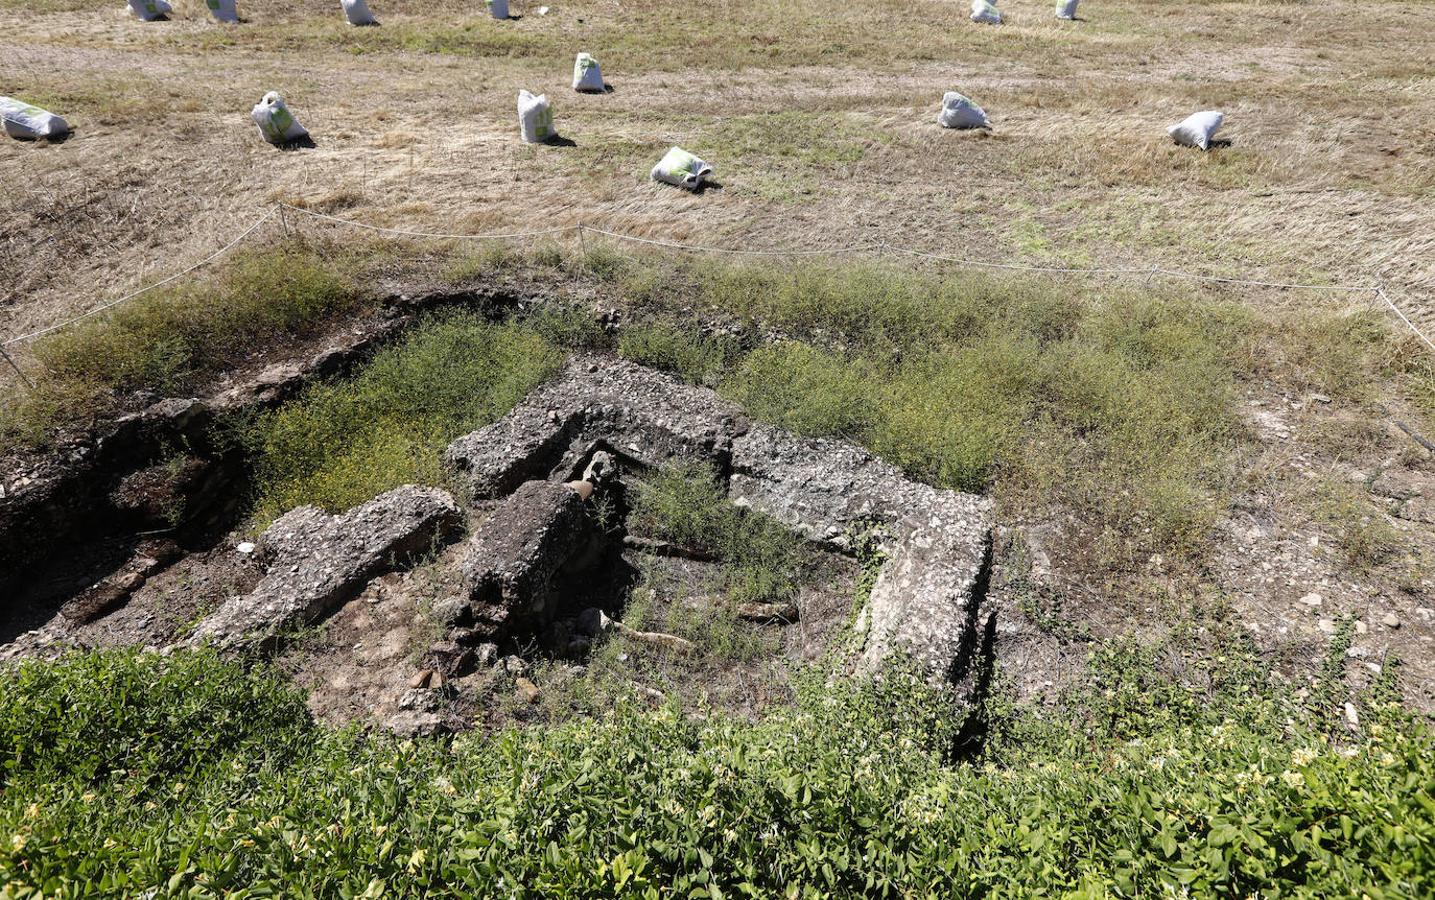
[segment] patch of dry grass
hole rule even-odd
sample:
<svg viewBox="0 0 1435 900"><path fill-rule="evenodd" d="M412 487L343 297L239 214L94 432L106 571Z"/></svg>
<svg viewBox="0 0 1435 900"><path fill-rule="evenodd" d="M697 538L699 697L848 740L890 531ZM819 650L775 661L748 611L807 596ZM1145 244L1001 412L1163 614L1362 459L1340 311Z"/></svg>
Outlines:
<svg viewBox="0 0 1435 900"><path fill-rule="evenodd" d="M0 11L0 24L26 36L25 52L0 55L0 75L14 92L69 116L77 135L59 146L6 144L0 176L24 188L0 195L1 334L39 327L209 252L252 221L259 207L280 197L376 223L445 231L505 230L584 221L651 236L748 246L853 244L876 237L964 255L1092 264L1159 264L1307 279L1354 280L1376 270L1409 292L1435 278L1428 198L1435 175L1418 137L1433 128L1425 68L1435 37L1435 11L1422 5L1377 1L1356 24L1332 4L1140 2L1088 9L1084 23L1057 22L1047 6L1017 5L1002 28L976 28L951 4L919 0L841 8L809 1L710 4L699 15L670 1L584 3L496 23L470 2L379 2L380 29L349 29L331 2L249 0L241 28L215 27L197 5L181 4L174 21L149 25L65 0ZM279 88L319 143L314 151L280 154L257 139L246 112L263 91ZM674 142L711 159L723 188L694 198L645 181L651 163ZM550 93L567 147L526 147L515 139L513 99L519 87ZM1226 109L1232 146L1206 155L1171 147L1162 127L1203 105ZM942 132L932 121L941 92L955 87L978 99L995 119L991 136ZM566 89L573 52L595 52L616 92L605 96L575 96Z"/></svg>

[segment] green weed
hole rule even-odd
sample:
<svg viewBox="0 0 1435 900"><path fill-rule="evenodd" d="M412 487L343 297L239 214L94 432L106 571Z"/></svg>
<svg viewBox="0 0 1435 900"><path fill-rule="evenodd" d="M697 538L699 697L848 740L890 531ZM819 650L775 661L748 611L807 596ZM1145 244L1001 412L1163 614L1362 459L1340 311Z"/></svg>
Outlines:
<svg viewBox="0 0 1435 900"><path fill-rule="evenodd" d="M740 509L728 502L711 469L704 464L676 463L661 467L636 485L628 523L630 532L710 554L724 565L724 589L731 603L767 602L790 598L800 585L800 570L803 559L803 540L767 516Z"/></svg>
<svg viewBox="0 0 1435 900"><path fill-rule="evenodd" d="M32 351L41 368L36 390L18 395L0 417L0 450L20 443L43 444L57 426L86 423L116 407L122 394L138 390L172 392L196 386L207 377L242 358L250 346L267 345L311 331L320 322L356 308L361 301L357 291L340 273L339 266L303 244L292 244L269 250L243 253L212 278L159 289L120 306L103 315L36 340Z"/></svg>
<svg viewBox="0 0 1435 900"><path fill-rule="evenodd" d="M313 387L298 400L262 418L251 427L248 440L255 453L258 499L256 517L261 525L294 506L312 503L334 511L344 509L403 483L441 483L440 459L444 448L454 437L497 419L558 368L563 353L534 330L518 325L495 325L473 315L461 314L428 320L401 344L381 352L354 378Z"/></svg>
<svg viewBox="0 0 1435 900"><path fill-rule="evenodd" d="M965 718L949 696L898 668L880 680L849 680L818 671L801 680L795 707L755 722L720 715L688 716L669 704L652 711L621 700L606 715L455 739L407 741L314 725L298 700L265 666L244 669L206 654L146 655L103 653L24 663L0 684L1 881L12 896L232 892L329 895L643 897L669 893L691 896L1147 896L1174 890L1190 895L1422 896L1435 868L1435 821L1428 810L1435 749L1430 732L1375 695L1361 700L1364 732L1334 740L1263 679L1260 658L1235 641L1203 670L1162 662L1176 647L1103 646L1094 654L1090 674L1059 706L1037 711L1004 699L991 705L988 749L973 760L951 757L952 740Z"/></svg>

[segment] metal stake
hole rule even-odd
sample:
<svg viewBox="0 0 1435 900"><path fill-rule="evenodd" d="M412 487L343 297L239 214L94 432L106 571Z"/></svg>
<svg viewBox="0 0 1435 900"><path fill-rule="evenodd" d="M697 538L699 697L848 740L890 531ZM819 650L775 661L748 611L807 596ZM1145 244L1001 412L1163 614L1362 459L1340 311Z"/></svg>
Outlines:
<svg viewBox="0 0 1435 900"><path fill-rule="evenodd" d="M34 385L17 364L7 351L0 344L0 355L3 355L5 359L24 383L30 390L34 390Z"/></svg>

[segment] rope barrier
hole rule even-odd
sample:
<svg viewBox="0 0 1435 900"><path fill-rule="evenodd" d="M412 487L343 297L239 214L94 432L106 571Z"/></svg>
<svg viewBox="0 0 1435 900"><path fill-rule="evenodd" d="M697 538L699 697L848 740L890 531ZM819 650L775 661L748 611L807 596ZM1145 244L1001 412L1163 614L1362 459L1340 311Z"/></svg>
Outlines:
<svg viewBox="0 0 1435 900"><path fill-rule="evenodd" d="M1109 275L1150 275L1162 271L1158 269L1055 267L987 262L962 258L945 256L907 248L883 244L883 248L903 254L973 267L1054 274ZM1191 276L1196 279L1204 276Z"/></svg>
<svg viewBox="0 0 1435 900"><path fill-rule="evenodd" d="M1160 268L1155 268L1155 273L1170 277L1219 283L1266 287L1282 289L1315 290L1338 292L1376 292L1378 287L1339 285L1324 285L1276 282L1212 276L1203 276Z"/></svg>
<svg viewBox="0 0 1435 900"><path fill-rule="evenodd" d="M1428 347L1435 351L1435 343L1428 337L1409 319L1405 315L1394 302L1390 299L1383 286L1375 288L1377 294L1413 333L1417 335Z"/></svg>
<svg viewBox="0 0 1435 900"><path fill-rule="evenodd" d="M78 316L30 333L11 338L0 344L6 347L50 333L91 317L136 297L172 282L204 266L228 252L235 247L272 217L277 210L270 209L246 230L219 250L199 262L180 272L117 299L104 304Z"/></svg>
<svg viewBox="0 0 1435 900"><path fill-rule="evenodd" d="M755 250L735 248L726 248L689 244L645 238L601 229L590 226L581 226L586 230L615 239L694 252L726 253L731 255L776 256L788 257L795 256L838 255L875 249L879 249L884 245L873 243L844 247L807 250Z"/></svg>
<svg viewBox="0 0 1435 900"><path fill-rule="evenodd" d="M231 250L277 213L283 217L286 210L331 223L380 233L422 238L468 240L506 240L577 232L580 242L587 231L617 240L684 251L760 257L800 257L838 255L871 251L898 253L967 267L1057 275L1098 276L1139 276L1148 282L1155 276L1195 281L1288 290L1314 290L1330 292L1369 293L1379 297L1412 332L1435 352L1435 343L1410 320L1381 286L1329 285L1272 281L1204 275L1154 266L1143 268L1111 267L1066 267L994 262L942 255L890 244L884 241L833 248L764 250L710 246L647 238L599 228L581 223L544 229L503 233L469 234L426 232L378 226L317 212L279 202L246 230L219 250L185 270L70 319L33 332L0 342L0 348L30 340L74 324L178 279L213 261Z"/></svg>
<svg viewBox="0 0 1435 900"><path fill-rule="evenodd" d="M372 225L329 215L281 203L279 208L296 212L318 219L371 231L413 237L441 239L493 240L540 236L570 232L582 226L567 226L523 232L484 234L453 234L420 232Z"/></svg>

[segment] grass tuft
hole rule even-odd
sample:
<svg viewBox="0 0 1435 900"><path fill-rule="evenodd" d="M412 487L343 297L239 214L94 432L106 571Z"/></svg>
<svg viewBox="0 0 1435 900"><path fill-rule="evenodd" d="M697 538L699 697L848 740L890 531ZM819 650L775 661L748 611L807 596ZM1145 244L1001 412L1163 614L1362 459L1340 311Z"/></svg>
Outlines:
<svg viewBox="0 0 1435 900"><path fill-rule="evenodd" d="M0 412L0 451L22 445L43 446L59 426L82 425L116 409L129 391L174 392L192 388L214 373L245 358L253 347L267 347L311 332L319 323L357 308L361 301L357 289L341 274L339 265L305 244L294 243L267 250L241 253L211 277L153 291L97 317L37 339L32 351L40 366L35 390L20 394Z"/></svg>
<svg viewBox="0 0 1435 900"><path fill-rule="evenodd" d="M296 401L257 420L247 437L256 455L257 521L261 526L294 506L313 503L332 511L348 508L392 487L411 482L435 484L442 481L440 458L445 445L457 436L495 420L556 371L562 362L562 351L535 330L518 325L496 325L474 315L458 314L428 320L400 345L385 349L356 377L314 387Z"/></svg>
<svg viewBox="0 0 1435 900"><path fill-rule="evenodd" d="M723 590L733 604L789 599L799 587L803 540L766 516L739 508L729 503L711 468L699 463L675 463L659 468L637 484L627 527L635 534L710 553L725 565Z"/></svg>

